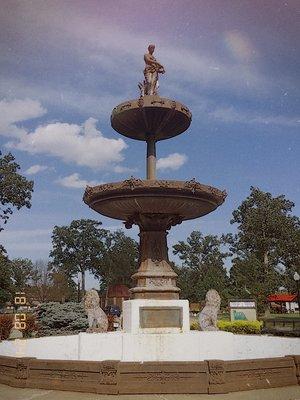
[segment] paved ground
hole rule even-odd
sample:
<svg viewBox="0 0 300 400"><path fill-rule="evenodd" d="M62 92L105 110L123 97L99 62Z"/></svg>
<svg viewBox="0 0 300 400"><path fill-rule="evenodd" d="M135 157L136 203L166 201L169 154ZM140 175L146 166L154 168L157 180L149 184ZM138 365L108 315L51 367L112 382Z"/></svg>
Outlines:
<svg viewBox="0 0 300 400"><path fill-rule="evenodd" d="M15 388L0 384L0 400L117 400L185 400L300 400L300 386L294 386L282 388L260 390L256 390L245 392L233 393L222 395L122 395L118 396L110 395L101 395L84 393L60 391L36 389L23 389Z"/></svg>

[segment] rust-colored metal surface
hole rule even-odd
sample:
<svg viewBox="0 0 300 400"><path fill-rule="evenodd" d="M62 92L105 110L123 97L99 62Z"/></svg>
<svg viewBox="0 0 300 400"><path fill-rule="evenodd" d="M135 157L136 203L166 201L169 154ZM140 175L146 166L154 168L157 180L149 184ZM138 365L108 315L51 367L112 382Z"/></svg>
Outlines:
<svg viewBox="0 0 300 400"><path fill-rule="evenodd" d="M127 101L120 104L113 109L111 117L111 124L114 130L125 136L133 139L147 141L149 137L154 137L156 141L169 139L182 133L187 130L190 125L192 116L188 108L177 101L171 100L154 95L152 96L145 96L141 98Z"/></svg>
<svg viewBox="0 0 300 400"><path fill-rule="evenodd" d="M213 360L194 362L151 362L87 361L53 360L44 360L33 358L19 358L0 356L0 383L15 387L48 389L107 394L143 394L176 393L181 394L204 393L208 394L236 392L246 390L297 385L297 369L299 365L300 355L283 357L232 361Z"/></svg>

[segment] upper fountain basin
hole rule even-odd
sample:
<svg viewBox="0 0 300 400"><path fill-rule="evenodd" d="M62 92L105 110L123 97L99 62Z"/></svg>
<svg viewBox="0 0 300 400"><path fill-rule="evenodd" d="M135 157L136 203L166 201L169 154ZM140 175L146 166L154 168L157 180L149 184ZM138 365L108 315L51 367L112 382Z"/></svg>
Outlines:
<svg viewBox="0 0 300 400"><path fill-rule="evenodd" d="M194 219L210 213L223 203L226 197L226 192L197 182L195 180L187 181L155 180L144 180L132 178L121 182L103 184L93 187L87 187L84 196L84 202L94 210L105 216L116 219L127 221L131 219L135 214L165 214L176 215L182 220Z"/></svg>
<svg viewBox="0 0 300 400"><path fill-rule="evenodd" d="M120 104L113 109L111 117L111 124L114 130L125 136L133 139L146 141L150 137L154 138L156 141L168 139L183 133L190 125L192 116L188 108L184 105L177 101L172 100L154 95L152 96L145 96L138 99L130 100Z"/></svg>

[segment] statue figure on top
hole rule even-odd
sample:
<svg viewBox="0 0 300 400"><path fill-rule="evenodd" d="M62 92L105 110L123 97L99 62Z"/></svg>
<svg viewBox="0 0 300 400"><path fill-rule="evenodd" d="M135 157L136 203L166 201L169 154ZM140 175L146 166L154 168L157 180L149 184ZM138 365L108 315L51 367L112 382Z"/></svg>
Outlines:
<svg viewBox="0 0 300 400"><path fill-rule="evenodd" d="M150 44L148 47L148 52L144 56L145 65L144 72L144 76L145 78L143 82L138 85L141 92L140 96L142 97L146 95L158 95L158 73L164 74L165 70L163 66L159 63L153 55L155 48L155 44Z"/></svg>

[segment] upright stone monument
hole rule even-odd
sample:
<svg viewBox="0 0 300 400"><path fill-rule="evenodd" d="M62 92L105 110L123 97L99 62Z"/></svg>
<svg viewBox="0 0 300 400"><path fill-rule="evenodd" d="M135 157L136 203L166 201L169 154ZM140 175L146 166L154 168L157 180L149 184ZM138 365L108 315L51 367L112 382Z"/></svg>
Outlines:
<svg viewBox="0 0 300 400"><path fill-rule="evenodd" d="M84 196L84 202L100 214L123 221L126 228L131 228L134 224L140 227L140 263L138 271L132 277L136 283L132 291L133 300L123 302L123 325L125 331L134 333L143 332L183 332L189 330L189 309L187 300L179 300L179 289L176 284L177 274L173 271L168 258L167 238L168 230L183 221L200 217L213 211L225 201L226 192L197 182L193 179L188 181L160 180L156 179L156 142L177 136L187 130L191 123L192 115L185 105L177 101L160 97L158 93L158 75L165 72L164 67L153 57L154 45L150 45L145 56L144 82L139 84L141 92L140 98L126 101L112 109L111 124L114 130L127 137L137 140L145 141L147 145L146 180L132 177L121 182L103 184L93 187L87 187Z"/></svg>

